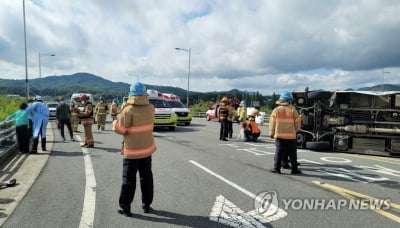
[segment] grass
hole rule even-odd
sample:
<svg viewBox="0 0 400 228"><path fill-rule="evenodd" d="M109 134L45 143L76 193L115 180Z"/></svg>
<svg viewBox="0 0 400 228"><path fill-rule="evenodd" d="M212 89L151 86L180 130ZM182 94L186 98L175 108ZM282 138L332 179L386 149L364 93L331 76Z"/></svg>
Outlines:
<svg viewBox="0 0 400 228"><path fill-rule="evenodd" d="M4 121L8 116L18 110L20 105L22 102L26 102L25 98L17 96L14 96L0 95L0 121Z"/></svg>

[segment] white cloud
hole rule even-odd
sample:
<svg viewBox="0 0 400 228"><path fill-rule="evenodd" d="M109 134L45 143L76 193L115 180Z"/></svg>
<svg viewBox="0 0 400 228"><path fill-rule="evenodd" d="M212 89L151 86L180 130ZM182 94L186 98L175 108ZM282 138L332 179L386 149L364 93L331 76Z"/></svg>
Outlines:
<svg viewBox="0 0 400 228"><path fill-rule="evenodd" d="M56 53L55 57L42 57L42 75L60 75L81 72L93 73L113 81L132 82L133 78L127 74L138 75L144 83L187 88L188 53L173 48L191 48L191 67L190 86L193 91L220 91L232 89L256 90L269 94L276 91L304 89L306 87L331 90L363 87L382 83L399 84L400 50L397 46L400 33L400 2L393 0L315 1L305 0L256 1L236 0L228 1L196 0L180 1L156 0L121 1L113 2L104 0L88 1L82 0L70 1L54 0L50 1L26 0L26 10L29 76L35 78L38 74L38 53ZM22 11L22 1L1 0L0 8L0 78L16 78L21 79L25 77ZM392 73L382 76L383 67Z"/></svg>

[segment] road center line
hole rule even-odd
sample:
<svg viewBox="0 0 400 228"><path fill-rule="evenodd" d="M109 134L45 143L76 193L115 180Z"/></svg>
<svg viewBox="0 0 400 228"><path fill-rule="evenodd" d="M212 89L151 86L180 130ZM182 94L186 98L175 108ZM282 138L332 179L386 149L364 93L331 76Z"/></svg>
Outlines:
<svg viewBox="0 0 400 228"><path fill-rule="evenodd" d="M93 166L92 163L89 150L86 148L82 148L82 150L84 161L86 181L85 189L84 202L83 207L79 228L92 228L93 226L95 211L96 189L96 183ZM81 144L82 142L82 138L78 135L76 135L76 137Z"/></svg>

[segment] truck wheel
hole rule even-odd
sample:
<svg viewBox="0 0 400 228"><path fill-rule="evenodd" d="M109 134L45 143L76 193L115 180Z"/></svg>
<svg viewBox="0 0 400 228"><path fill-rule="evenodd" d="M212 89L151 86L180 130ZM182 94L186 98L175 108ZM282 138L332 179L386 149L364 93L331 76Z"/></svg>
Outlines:
<svg viewBox="0 0 400 228"><path fill-rule="evenodd" d="M330 149L330 143L327 141L323 141L319 142L306 142L306 148L312 150L318 150L316 151L326 150Z"/></svg>

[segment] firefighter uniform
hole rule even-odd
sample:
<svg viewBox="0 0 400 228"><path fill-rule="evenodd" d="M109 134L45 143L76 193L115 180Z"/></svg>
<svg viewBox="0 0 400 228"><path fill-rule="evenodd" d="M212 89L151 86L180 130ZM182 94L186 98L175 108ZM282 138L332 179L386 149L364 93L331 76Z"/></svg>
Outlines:
<svg viewBox="0 0 400 228"><path fill-rule="evenodd" d="M101 129L103 132L105 129L106 117L108 109L108 107L106 103L105 103L103 98L100 98L100 103L97 104L95 108L95 113L97 118L97 122L98 130Z"/></svg>
<svg viewBox="0 0 400 228"><path fill-rule="evenodd" d="M257 142L258 137L260 136L260 130L256 122L255 121L255 116L250 115L249 120L247 122L247 129L245 131L246 136L249 141Z"/></svg>
<svg viewBox="0 0 400 228"><path fill-rule="evenodd" d="M151 155L156 149L153 136L154 118L154 106L150 104L146 94L145 86L141 82L136 82L131 87L126 105L118 116L117 120L113 121L113 130L118 134L123 135L123 144L121 152L123 156L123 179L119 201L119 206L118 213L123 214L126 216L131 216L131 204L134 197L136 185L136 174L139 172L142 197L142 207L145 213L149 212L151 208L150 206L153 200L153 193L154 189L153 182L153 176L151 166L152 160Z"/></svg>
<svg viewBox="0 0 400 228"><path fill-rule="evenodd" d="M87 95L82 95L81 97L81 101L84 102L84 110L81 112L79 114L80 119L84 129L85 138L84 140L84 144L80 146L82 147L88 147L86 148L94 147L94 138L92 132L92 126L94 122L93 115L93 107Z"/></svg>
<svg viewBox="0 0 400 228"><path fill-rule="evenodd" d="M220 123L220 135L219 139L223 141L229 141L226 139L228 136L228 129L229 131L228 124L228 116L231 109L231 108L228 104L228 99L227 97L223 97L221 101L218 108L217 107L217 112Z"/></svg>
<svg viewBox="0 0 400 228"><path fill-rule="evenodd" d="M279 100L275 103L279 106L272 111L270 118L269 125L269 131L271 137L275 138L275 142L276 148L274 162L274 167L271 171L275 173L280 173L282 159L289 156L291 164L291 174L301 174L301 171L296 167L298 166L297 159L297 150L296 133L300 130L301 124L301 118L296 109L289 103L293 98L290 92L285 91L281 94Z"/></svg>
<svg viewBox="0 0 400 228"><path fill-rule="evenodd" d="M71 121L72 131L74 132L78 132L79 120L79 113L80 111L77 104L74 102L71 106Z"/></svg>
<svg viewBox="0 0 400 228"><path fill-rule="evenodd" d="M118 99L116 98L114 98L112 103L111 105L111 109L110 114L113 120L117 119L118 109Z"/></svg>

